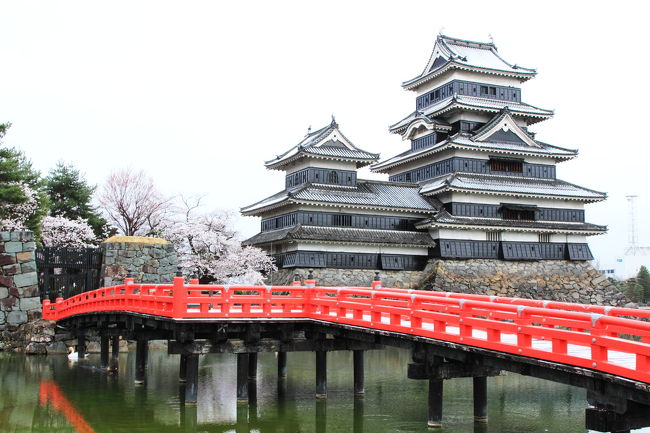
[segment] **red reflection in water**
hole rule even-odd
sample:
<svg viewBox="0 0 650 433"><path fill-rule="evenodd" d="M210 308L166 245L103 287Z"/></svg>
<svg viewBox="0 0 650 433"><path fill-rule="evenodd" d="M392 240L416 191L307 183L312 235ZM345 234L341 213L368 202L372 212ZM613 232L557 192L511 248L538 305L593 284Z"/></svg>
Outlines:
<svg viewBox="0 0 650 433"><path fill-rule="evenodd" d="M50 402L54 409L61 412L78 433L96 433L87 422L82 415L67 398L57 384L53 381L44 380L40 382L39 398L40 406L44 406Z"/></svg>

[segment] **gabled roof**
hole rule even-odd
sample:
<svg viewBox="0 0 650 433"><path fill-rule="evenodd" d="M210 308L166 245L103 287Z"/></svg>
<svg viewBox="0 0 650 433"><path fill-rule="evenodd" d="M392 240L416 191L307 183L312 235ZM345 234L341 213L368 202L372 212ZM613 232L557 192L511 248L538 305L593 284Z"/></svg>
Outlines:
<svg viewBox="0 0 650 433"><path fill-rule="evenodd" d="M244 245L258 245L284 241L293 241L337 243L364 244L402 246L433 247L435 243L428 232L402 231L336 227L331 227L298 225L289 228L259 233L243 242Z"/></svg>
<svg viewBox="0 0 650 433"><path fill-rule="evenodd" d="M282 191L255 204L245 207L240 210L243 215L258 215L276 208L292 204L308 204L352 208L381 209L402 211L429 212L432 208L426 199L419 194L417 185L381 181L365 180L358 180L356 187L343 187L334 185L316 184L305 184L298 188L290 191Z"/></svg>
<svg viewBox="0 0 650 433"><path fill-rule="evenodd" d="M553 116L554 112L553 110L539 108L526 103L500 100L471 96L455 94L419 111L415 111L389 127L390 132L398 134L404 134L411 124L424 117L433 118L458 109L491 113L498 113L507 108L512 116L525 117L530 124L539 122Z"/></svg>
<svg viewBox="0 0 650 433"><path fill-rule="evenodd" d="M536 141L537 146L530 146L526 143L509 141L480 141L474 140L472 134L466 133L458 133L432 146L416 150L408 150L391 158L374 164L370 167L371 171L379 173L386 173L399 166L420 159L425 158L442 151L451 149L474 150L483 153L511 156L533 156L550 158L556 161L562 161L574 158L577 154L577 150L567 149Z"/></svg>
<svg viewBox="0 0 650 433"><path fill-rule="evenodd" d="M557 179L542 179L520 178L496 175L465 173L454 173L441 176L421 184L420 193L426 195L435 195L445 192L463 192L479 194L518 197L558 198L583 202L597 202L606 199L606 194L601 192L585 188Z"/></svg>
<svg viewBox="0 0 650 433"><path fill-rule="evenodd" d="M535 141L532 137L515 122L508 107L504 107L497 115L493 117L490 121L474 132L471 140L479 142L507 142L517 144L526 145L539 148L541 145Z"/></svg>
<svg viewBox="0 0 650 433"><path fill-rule="evenodd" d="M418 76L406 81L401 85L408 90L413 90L451 69L469 70L489 74L507 76L516 78L523 82L535 76L536 70L509 63L498 54L496 46L491 42L477 42L454 38L443 35L438 35L431 55L423 72Z"/></svg>
<svg viewBox="0 0 650 433"><path fill-rule="evenodd" d="M332 122L328 125L322 128L312 132L308 132L304 139L287 151L273 159L266 161L265 166L270 169L282 170L286 165L299 159L305 157L356 162L357 168L368 165L378 160L379 154L368 152L355 146L340 132L339 127L333 117Z"/></svg>

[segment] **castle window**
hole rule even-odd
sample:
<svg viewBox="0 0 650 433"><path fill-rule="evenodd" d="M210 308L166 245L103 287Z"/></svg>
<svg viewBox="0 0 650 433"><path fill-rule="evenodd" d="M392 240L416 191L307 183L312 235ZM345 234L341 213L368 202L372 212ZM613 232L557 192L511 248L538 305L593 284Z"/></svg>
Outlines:
<svg viewBox="0 0 650 433"><path fill-rule="evenodd" d="M541 233L537 236L539 236L539 242L542 243L550 243L551 234L547 233Z"/></svg>
<svg viewBox="0 0 650 433"><path fill-rule="evenodd" d="M507 159L501 159L495 158L489 160L491 170L495 171L508 172L519 173L523 172L523 160Z"/></svg>
<svg viewBox="0 0 650 433"><path fill-rule="evenodd" d="M502 219L507 220L532 221L535 221L536 206L531 206L515 204L502 204L501 209Z"/></svg>
<svg viewBox="0 0 650 433"><path fill-rule="evenodd" d="M411 180L411 174L410 172L405 174L405 178L406 182L410 182Z"/></svg>
<svg viewBox="0 0 650 433"><path fill-rule="evenodd" d="M333 215L332 218L332 225L335 226L348 226L346 227L352 226L352 216L350 215Z"/></svg>
<svg viewBox="0 0 650 433"><path fill-rule="evenodd" d="M496 91L496 87L490 87L490 95L492 96L496 96L497 92Z"/></svg>
<svg viewBox="0 0 650 433"><path fill-rule="evenodd" d="M440 96L440 90L438 89L433 92L433 97L434 99L438 99Z"/></svg>
<svg viewBox="0 0 650 433"><path fill-rule="evenodd" d="M489 231L487 232L486 233L486 241L498 242L501 241L501 232L497 231Z"/></svg>
<svg viewBox="0 0 650 433"><path fill-rule="evenodd" d="M480 86L480 94L483 95L488 95L489 90L488 86Z"/></svg>
<svg viewBox="0 0 650 433"><path fill-rule="evenodd" d="M335 172L337 171L330 171L330 173L328 175L328 182L331 183L338 183L338 174Z"/></svg>

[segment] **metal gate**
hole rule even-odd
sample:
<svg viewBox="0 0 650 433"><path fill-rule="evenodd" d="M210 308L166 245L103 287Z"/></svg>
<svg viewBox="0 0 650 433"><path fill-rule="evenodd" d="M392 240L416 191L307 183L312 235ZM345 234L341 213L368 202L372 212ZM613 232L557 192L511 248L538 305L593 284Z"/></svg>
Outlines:
<svg viewBox="0 0 650 433"><path fill-rule="evenodd" d="M66 298L87 291L99 288L102 259L102 253L100 248L45 247L36 249L36 261L38 273L38 283L41 299L49 299L53 301L56 297Z"/></svg>

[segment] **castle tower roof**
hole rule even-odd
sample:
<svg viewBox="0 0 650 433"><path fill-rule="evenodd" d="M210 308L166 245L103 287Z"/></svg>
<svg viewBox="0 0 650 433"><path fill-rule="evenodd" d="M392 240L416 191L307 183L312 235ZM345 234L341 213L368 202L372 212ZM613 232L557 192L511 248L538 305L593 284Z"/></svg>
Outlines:
<svg viewBox="0 0 650 433"><path fill-rule="evenodd" d="M371 153L357 147L341 133L338 124L332 116L332 122L328 125L315 131L310 130L302 140L283 154L278 155L274 158L265 162L265 166L270 169L277 170L282 170L292 163L302 158L309 157L309 158L355 162L358 168L365 166L377 161L379 158L379 153Z"/></svg>
<svg viewBox="0 0 650 433"><path fill-rule="evenodd" d="M497 48L493 42L480 42L464 40L443 35L438 35L430 58L421 74L403 83L403 88L410 90L416 90L421 85L435 78L452 69L465 70L517 78L522 82L534 77L536 73L535 69L523 67L509 62L499 55Z"/></svg>

